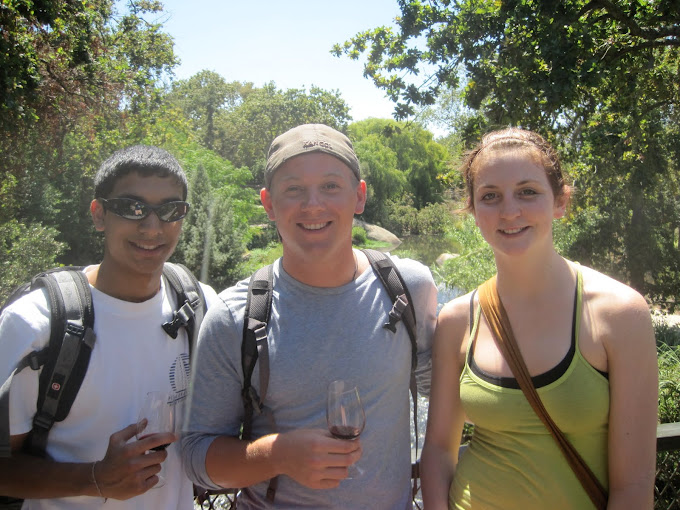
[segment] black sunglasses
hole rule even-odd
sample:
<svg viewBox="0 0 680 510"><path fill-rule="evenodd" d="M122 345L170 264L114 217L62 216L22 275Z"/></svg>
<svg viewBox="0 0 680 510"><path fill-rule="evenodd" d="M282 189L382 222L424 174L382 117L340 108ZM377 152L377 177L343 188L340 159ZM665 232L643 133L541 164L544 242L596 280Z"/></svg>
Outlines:
<svg viewBox="0 0 680 510"><path fill-rule="evenodd" d="M141 220L147 217L151 212L155 212L159 219L164 222L175 222L180 220L185 217L189 210L190 204L185 201L173 201L154 206L132 198L115 198L107 199L99 198L105 209L123 218L131 220Z"/></svg>

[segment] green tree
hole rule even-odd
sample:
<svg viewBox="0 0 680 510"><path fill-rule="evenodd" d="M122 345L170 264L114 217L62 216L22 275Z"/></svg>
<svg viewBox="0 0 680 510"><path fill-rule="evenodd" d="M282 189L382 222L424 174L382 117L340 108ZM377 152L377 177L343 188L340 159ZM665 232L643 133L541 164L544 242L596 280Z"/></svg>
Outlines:
<svg viewBox="0 0 680 510"><path fill-rule="evenodd" d="M257 194L245 185L251 174L246 168L237 169L213 152L199 146L190 144L175 151L189 177L189 194L188 199L191 204L191 209L183 225L183 233L172 259L183 263L205 282L220 290L230 286L243 276L242 257L253 234L249 225L250 220L257 217L258 210L255 205Z"/></svg>
<svg viewBox="0 0 680 510"><path fill-rule="evenodd" d="M485 128L513 124L541 131L561 147L567 166L571 167L579 192L574 209L575 224L598 229L576 237L573 252L594 260L659 303L674 307L680 292L679 253L672 240L677 238L678 216L677 114L680 100L680 3L671 0L569 1L532 0L451 2L447 0L399 1L402 13L396 30L382 27L359 34L333 51L357 59L364 51L368 56L364 72L396 102L396 116L412 115L417 107L433 104L442 90L464 88L464 104L483 113ZM599 211L597 225L582 219L584 211ZM465 134L476 135L475 122L469 122Z"/></svg>
<svg viewBox="0 0 680 510"><path fill-rule="evenodd" d="M212 225L214 202L212 190L204 166L199 164L198 168L193 174L189 186L188 200L191 205L190 212L184 221L182 228L182 237L176 251L176 257L180 260L205 282L210 263L210 247L214 233Z"/></svg>
<svg viewBox="0 0 680 510"><path fill-rule="evenodd" d="M338 91L327 91L313 86L308 93L303 89L278 90L273 82L249 93L237 107L222 114L216 124L220 132L220 139L216 144L216 151L235 165L248 167L253 175L253 181L258 185L263 184L263 172L268 148L275 137L291 128L304 123L323 123L345 132L349 118L349 109Z"/></svg>
<svg viewBox="0 0 680 510"><path fill-rule="evenodd" d="M37 149L46 153L59 152L64 137L83 118L91 119L123 107L130 111L153 98L154 80L168 72L176 62L170 37L162 32L160 23L146 20L163 9L159 1L130 0L127 11L121 15L115 11L111 1L84 2L80 0L64 0L52 2L26 0L21 2L3 2L0 14L0 89L0 174L13 173L20 176ZM91 122L89 135L94 136L97 125Z"/></svg>
<svg viewBox="0 0 680 510"><path fill-rule="evenodd" d="M374 223L381 222L387 217L387 202L403 193L406 188L406 174L398 169L397 154L384 143L379 134L367 134L353 143L360 162L362 178L367 182L367 202L362 216L365 220Z"/></svg>
<svg viewBox="0 0 680 510"><path fill-rule="evenodd" d="M407 124L388 119L368 119L351 124L349 130L350 138L356 142L360 161L366 161L368 168L366 180L373 193L375 201L384 203L391 199L396 199L405 193L411 196L415 207L419 210L429 204L441 201L443 188L439 177L446 172L449 155L445 148L433 140L433 135L415 122ZM370 151L377 151L373 155ZM389 168L393 163L395 167Z"/></svg>
<svg viewBox="0 0 680 510"><path fill-rule="evenodd" d="M584 93L606 82L627 97L632 91L624 78L638 72L659 86L655 95L677 97L679 85L677 80L659 81L674 76L680 33L680 6L675 0L656 0L645 2L622 0L617 2L573 0L558 2L550 0L515 0L499 2L494 0L452 2L448 0L399 0L402 14L397 20L397 31L383 26L360 33L349 41L335 46L332 53L358 59L363 52L368 54L364 72L397 103L396 115L404 116L414 113L414 105L432 105L443 87L456 89L464 77L466 103L475 108L487 106L491 118L499 124L521 117L525 123L542 125L557 122L564 105L587 105L581 100Z"/></svg>
<svg viewBox="0 0 680 510"><path fill-rule="evenodd" d="M0 304L4 302L14 289L25 282L29 281L31 277L47 268L56 266L56 259L63 249L64 244L56 240L57 232L52 228L36 224L25 225L15 220L11 220L0 225L0 286Z"/></svg>
<svg viewBox="0 0 680 510"><path fill-rule="evenodd" d="M216 131L215 122L220 113L232 110L239 105L252 89L252 83L228 82L221 76L213 71L204 70L186 80L181 80L173 84L171 92L166 99L178 105L186 117L191 120L197 132L203 146L211 150L215 148L215 141L222 136Z"/></svg>
<svg viewBox="0 0 680 510"><path fill-rule="evenodd" d="M92 228L87 207L92 198L92 176L101 161L122 145L140 142L159 117L160 106L156 81L171 69L175 62L171 39L152 18L161 12L161 3L151 1L130 1L122 14L116 11L111 1L86 2L65 0L54 2L28 1L3 3L0 13L0 93L3 97L0 113L0 176L3 205L0 209L0 226L14 218L24 225L42 225L52 227L56 241L65 245L54 251L57 261L72 264L91 262L100 253L100 242ZM11 240L18 247L32 240L22 232Z"/></svg>

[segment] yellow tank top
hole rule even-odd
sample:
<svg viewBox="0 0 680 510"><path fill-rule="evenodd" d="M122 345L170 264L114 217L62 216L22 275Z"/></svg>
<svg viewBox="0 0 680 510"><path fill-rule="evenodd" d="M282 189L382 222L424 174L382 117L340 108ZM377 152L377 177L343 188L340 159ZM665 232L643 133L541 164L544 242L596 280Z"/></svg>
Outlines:
<svg viewBox="0 0 680 510"><path fill-rule="evenodd" d="M563 510L579 510L595 508L568 465L550 433L533 411L514 378L498 378L483 373L474 363L472 346L477 334L481 310L477 308L467 350L466 362L460 379L462 404L467 416L475 425L473 438L460 459L449 494L449 509L531 510L536 509ZM562 362L546 373L533 378L538 393L546 409L604 486L608 487L607 441L608 437L609 387L607 378L584 359L579 349L578 332L581 317L582 279L579 270L574 307L571 349Z"/></svg>

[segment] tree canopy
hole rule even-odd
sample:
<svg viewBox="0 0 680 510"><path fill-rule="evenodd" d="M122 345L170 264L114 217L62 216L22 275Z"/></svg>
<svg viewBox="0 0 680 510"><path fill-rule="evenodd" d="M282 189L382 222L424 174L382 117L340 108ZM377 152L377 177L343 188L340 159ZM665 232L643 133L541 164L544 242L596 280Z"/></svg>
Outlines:
<svg viewBox="0 0 680 510"><path fill-rule="evenodd" d="M605 87L605 94L617 94L626 99L635 91L628 85L628 78L637 75L645 78L648 106L677 103L680 84L676 78L680 40L680 4L673 0L620 0L615 2L602 0L508 0L504 1L398 0L403 15L397 19L397 30L387 27L380 27L360 33L332 51L337 55L345 54L354 60L367 53L364 72L397 103L396 116L403 117L414 113L414 105L432 105L443 87L456 88L463 81L467 103L474 108L487 107L490 118L500 125L519 118L529 127L559 122L565 107L577 105L584 108L597 106L585 101L595 88Z"/></svg>
<svg viewBox="0 0 680 510"><path fill-rule="evenodd" d="M678 247L680 208L677 125L680 102L680 3L672 0L616 0L518 0L414 1L399 0L401 11L396 30L382 26L359 34L333 50L355 59L366 53L365 73L396 102L395 116L407 117L426 105L433 105L444 92L461 89L464 104L479 114L467 116L467 124L458 126L467 143L477 139L482 131L501 126L516 125L542 132L560 148L577 190L571 221L576 231L571 255L627 282L659 303L673 308L680 290L680 251Z"/></svg>
<svg viewBox="0 0 680 510"><path fill-rule="evenodd" d="M449 155L444 148L433 140L433 135L415 122L408 124L388 119L368 119L350 124L349 133L361 162L363 175L368 184L369 196L367 204L367 218L371 221L379 221L384 214L383 209L387 200L398 200L405 194L410 196L416 208L420 209L431 203L441 202L443 187L439 177L446 172Z"/></svg>

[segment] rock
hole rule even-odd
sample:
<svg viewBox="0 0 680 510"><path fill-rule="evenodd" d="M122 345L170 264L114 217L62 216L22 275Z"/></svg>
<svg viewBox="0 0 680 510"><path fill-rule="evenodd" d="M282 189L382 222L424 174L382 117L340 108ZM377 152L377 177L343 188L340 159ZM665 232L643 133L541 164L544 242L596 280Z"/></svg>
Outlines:
<svg viewBox="0 0 680 510"><path fill-rule="evenodd" d="M366 232L369 239L382 242L388 243L391 245L389 249L394 249L401 244L401 240L395 235L382 227L364 222L355 218L352 226L358 226L363 228Z"/></svg>
<svg viewBox="0 0 680 510"><path fill-rule="evenodd" d="M442 267L447 260L453 259L459 256L458 254L442 253L436 260L435 262L437 266Z"/></svg>

